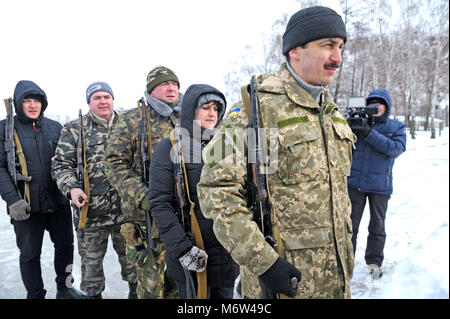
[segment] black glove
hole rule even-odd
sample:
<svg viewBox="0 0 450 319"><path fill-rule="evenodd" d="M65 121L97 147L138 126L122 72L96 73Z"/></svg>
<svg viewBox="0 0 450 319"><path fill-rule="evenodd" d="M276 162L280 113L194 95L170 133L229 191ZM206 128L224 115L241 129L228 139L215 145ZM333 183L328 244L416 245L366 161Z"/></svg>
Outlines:
<svg viewBox="0 0 450 319"><path fill-rule="evenodd" d="M366 137L371 131L372 129L369 124L365 121L363 127L351 128L354 133L358 136Z"/></svg>
<svg viewBox="0 0 450 319"><path fill-rule="evenodd" d="M366 123L360 133L363 137L365 137L370 133L372 129L369 125L369 124Z"/></svg>
<svg viewBox="0 0 450 319"><path fill-rule="evenodd" d="M276 261L266 272L259 276L260 285L263 291L269 292L273 294L280 293L292 298L296 296L298 289L298 283L302 278L301 273L297 268L290 263L284 259L279 257ZM294 277L298 280L294 287L292 287L291 281Z"/></svg>

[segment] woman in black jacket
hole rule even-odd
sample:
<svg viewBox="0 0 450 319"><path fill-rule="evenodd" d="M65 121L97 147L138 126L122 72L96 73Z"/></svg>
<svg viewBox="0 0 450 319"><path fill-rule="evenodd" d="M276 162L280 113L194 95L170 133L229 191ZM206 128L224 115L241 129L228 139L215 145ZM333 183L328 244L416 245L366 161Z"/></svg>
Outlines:
<svg viewBox="0 0 450 319"><path fill-rule="evenodd" d="M194 204L195 215L198 221L204 245L204 251L196 246L186 233L176 214L179 209L176 195L174 178L175 166L171 156L172 145L169 138L163 139L157 146L152 157L150 171L150 201L151 213L156 222L161 237L167 247L167 265L168 275L177 281L181 298L187 298L185 270L190 271L202 271L205 265L197 262L198 260L207 258L207 286L208 298L213 299L232 298L234 282L239 272L238 265L234 262L229 254L217 240L213 232L213 221L204 217L200 209L196 186L200 179L203 163L201 152L203 148L213 136L214 129L222 119L226 106L225 97L220 91L208 85L198 84L189 87L184 96L180 120L181 141L185 163L190 196Z"/></svg>

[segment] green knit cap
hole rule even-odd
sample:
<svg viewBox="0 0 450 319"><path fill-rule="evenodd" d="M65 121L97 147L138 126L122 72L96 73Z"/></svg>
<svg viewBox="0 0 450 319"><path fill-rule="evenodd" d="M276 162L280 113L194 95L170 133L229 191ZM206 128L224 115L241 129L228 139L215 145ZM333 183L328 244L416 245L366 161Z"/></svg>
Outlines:
<svg viewBox="0 0 450 319"><path fill-rule="evenodd" d="M146 87L148 92L150 93L150 95L154 88L161 84L165 82L172 81L176 82L179 89L180 85L178 78L174 72L168 68L163 66L157 66L148 73L147 78L147 83Z"/></svg>

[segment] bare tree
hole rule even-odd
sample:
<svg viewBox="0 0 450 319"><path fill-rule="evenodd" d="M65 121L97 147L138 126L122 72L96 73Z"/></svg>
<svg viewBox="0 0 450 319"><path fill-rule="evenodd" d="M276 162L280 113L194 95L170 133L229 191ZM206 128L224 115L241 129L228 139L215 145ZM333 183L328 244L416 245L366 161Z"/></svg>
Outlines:
<svg viewBox="0 0 450 319"><path fill-rule="evenodd" d="M449 25L448 23L449 13L448 1L432 1L428 0L429 12L433 20L437 23L430 26L430 34L433 34L428 38L428 42L431 53L431 68L429 85L428 90L428 103L431 122L430 124L431 132L431 137L432 139L436 138L434 121L435 117L435 110L438 108L439 98L438 91L439 93L438 81L441 76L443 63L444 65L443 57L448 56L448 45L449 39L448 35ZM447 47L447 53L443 52ZM447 72L448 68L444 71Z"/></svg>
<svg viewBox="0 0 450 319"><path fill-rule="evenodd" d="M265 34L264 40L262 46L257 46L247 45L245 49L245 53L242 55L230 65L230 72L224 76L224 80L226 87L226 94L228 99L233 103L240 100L240 90L241 86L249 82L251 76L257 74L271 73L276 71L285 59L282 53L282 36L286 28L287 23L292 13L285 13L272 24L271 30L270 34ZM314 0L297 0L301 8L307 7L320 4L320 1Z"/></svg>

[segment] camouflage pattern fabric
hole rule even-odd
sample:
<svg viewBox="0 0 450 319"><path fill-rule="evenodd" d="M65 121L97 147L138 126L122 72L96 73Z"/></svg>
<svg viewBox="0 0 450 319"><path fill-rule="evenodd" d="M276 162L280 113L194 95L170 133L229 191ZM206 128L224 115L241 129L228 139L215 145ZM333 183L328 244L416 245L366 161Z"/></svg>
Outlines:
<svg viewBox="0 0 450 319"><path fill-rule="evenodd" d="M156 242L155 249L151 249L151 254L149 255L148 249L137 250L135 246L127 244L127 256L135 266L137 270L138 283L136 291L139 299L174 299L179 296L178 289L175 281L167 276L165 271L166 263L166 250L163 242L159 239L155 239Z"/></svg>
<svg viewBox="0 0 450 319"><path fill-rule="evenodd" d="M258 92L261 120L263 124L269 158L267 178L275 215L285 253L284 257L301 271L302 277L296 298L350 298L349 281L352 277L354 261L351 239L352 231L350 216L351 206L347 191L347 177L350 172L353 144L357 139L325 90L322 99L322 106L318 105L310 95L300 87L283 64L277 73L258 76L259 87ZM246 129L249 119L243 103L239 102L231 110L213 139L203 151L205 162L198 188L201 209L205 216L214 220L214 231L218 239L240 265L243 297L260 299L261 293L258 277L274 263L279 256L264 239L247 207L246 188L246 148L247 138Z"/></svg>
<svg viewBox="0 0 450 319"><path fill-rule="evenodd" d="M105 280L103 268L103 262L107 249L109 236L111 236L114 249L118 256L119 262L121 266L121 276L123 280L132 283L136 283L137 279L136 270L134 266L127 257L126 252L126 242L124 238L120 233L120 224L113 226L106 226L99 228L87 228L77 231L78 247L78 251L81 258L81 279L80 288L90 296L94 296L101 293L105 288Z"/></svg>
<svg viewBox="0 0 450 319"><path fill-rule="evenodd" d="M136 271L133 265L126 257L126 241L120 233L120 227L125 218L120 208L120 199L118 193L110 184L104 172L104 156L106 143L110 130L107 125L103 124L90 112L83 117L84 129L84 138L86 142L86 156L88 176L90 185L90 198L85 229L77 231L78 247L81 258L82 278L80 288L91 296L101 293L106 285L103 270L103 259L106 252L109 234L111 235L114 249L118 255L122 273L122 279L130 283L137 282ZM69 197L71 188L75 187L84 188L78 182L76 176L76 156L79 121L75 120L66 124L62 130L60 139L52 161L52 175L62 193ZM74 215L74 224L78 225L79 216L76 208L72 203ZM115 124L118 117L116 113Z"/></svg>
<svg viewBox="0 0 450 319"><path fill-rule="evenodd" d="M87 169L90 186L90 197L89 206L87 214L86 227L97 227L120 224L124 222L124 216L120 208L120 199L116 190L112 187L105 174L104 161L105 148L110 129L93 117L90 112L83 116L83 120L85 131ZM70 188L84 188L77 180L76 171L76 157L79 121L77 119L66 124L62 129L60 138L52 162L52 176L61 191L66 197L70 198ZM74 224L78 226L77 208L72 204L74 215Z"/></svg>
<svg viewBox="0 0 450 319"><path fill-rule="evenodd" d="M143 225L145 224L145 212L139 205L142 200L148 192L148 187L142 180L141 156L140 147L140 115L137 107L122 113L119 121L110 135L106 149L105 158L105 171L108 178L112 184L118 191L121 199L122 209L127 221ZM153 109L148 107L148 111L151 131L151 149L154 150L161 139L168 137L171 129L170 118L162 116ZM146 141L146 147L149 149ZM149 168L149 162L146 167Z"/></svg>
<svg viewBox="0 0 450 319"><path fill-rule="evenodd" d="M151 93L155 87L164 82L173 81L177 83L180 88L180 84L178 78L174 72L168 68L163 66L157 66L148 73L146 80L147 84L146 87L148 92Z"/></svg>
<svg viewBox="0 0 450 319"><path fill-rule="evenodd" d="M126 217L127 222L138 225L141 229L145 229L146 219L146 212L141 208L140 203L148 193L148 186L142 180L141 154L140 147L140 121L141 117L138 108L122 112L119 121L110 136L105 156L106 168L106 174L112 184L119 192L121 199L122 209ZM133 262L136 267L138 275L138 298L155 298L172 295L172 283L165 279L165 275L157 265L165 265L165 247L159 237L155 223L153 223L152 237L159 243L156 250L158 257L154 257L153 254L149 255L147 249L138 252L132 245L127 245L127 254ZM162 116L152 108L147 105L151 134L151 145L146 145L146 149L154 149L159 141L168 136L172 127L169 117ZM148 170L151 163L147 163ZM164 264L159 258L164 259Z"/></svg>

